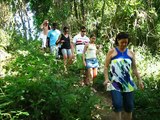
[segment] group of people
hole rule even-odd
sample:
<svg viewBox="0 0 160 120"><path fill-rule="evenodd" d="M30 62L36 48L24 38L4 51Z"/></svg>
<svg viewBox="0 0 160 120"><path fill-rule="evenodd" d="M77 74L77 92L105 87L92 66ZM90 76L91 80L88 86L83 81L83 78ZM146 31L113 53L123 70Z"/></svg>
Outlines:
<svg viewBox="0 0 160 120"><path fill-rule="evenodd" d="M143 83L137 70L135 54L130 50L127 47L130 41L129 36L126 32L121 32L117 34L115 41L115 47L110 49L106 55L106 58L104 68L104 74L105 80L103 84L104 84L111 93L113 106L115 113L116 120L122 120L122 116L121 113L124 108L125 114L126 112L124 120L131 120L132 118L132 113L134 106L134 96L133 91L137 88L132 76L133 72L137 78L139 87L143 90L144 86ZM50 30L49 31L48 22L46 19L41 26L42 26L43 32L42 43L42 47L44 48L48 45L50 48L50 52L54 54L55 56L56 52L56 45L60 45L61 46L61 50L63 57L65 66L71 61L74 55L74 53L76 53L77 67L81 69L85 67L86 69L87 76L85 82L85 84L92 84L94 79L97 75L97 70L99 66L99 64L97 58L97 47L95 43L96 39L96 35L91 33L90 37L86 37L86 29L84 25L80 29L80 33L73 37L73 41L71 35L69 35L69 30L68 26L63 28L63 33L56 29L57 25L58 24L54 23L53 22L52 29ZM49 39L49 43L48 44L47 39Z"/></svg>
<svg viewBox="0 0 160 120"><path fill-rule="evenodd" d="M41 32L40 37L42 40L42 48L44 49L47 47L51 48L50 49L50 53L54 55L55 57L60 55L59 54L61 53L63 57L64 63L64 67L66 72L66 66L72 63L73 58L77 58L76 59L77 67L82 70L82 74L83 74L85 70L84 69L86 65L87 70L85 75L88 77L84 80L85 84L89 84L93 83L93 79L97 76L97 69L99 65L98 62L96 55L97 53L97 49L95 43L96 38L95 34L91 34L90 38L86 36L86 28L87 27L83 26L80 28L80 32L72 38L72 37L69 33L69 28L65 26L62 33L57 28L57 24L55 23L53 23L51 29L50 29L48 20L43 20L45 21L41 24L42 34ZM59 51L56 50L58 49ZM76 53L76 57L75 56Z"/></svg>

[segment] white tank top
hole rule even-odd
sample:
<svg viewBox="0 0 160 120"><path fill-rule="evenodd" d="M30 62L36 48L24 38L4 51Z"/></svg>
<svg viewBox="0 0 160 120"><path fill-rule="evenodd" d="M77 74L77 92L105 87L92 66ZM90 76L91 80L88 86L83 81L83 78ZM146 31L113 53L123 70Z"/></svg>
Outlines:
<svg viewBox="0 0 160 120"><path fill-rule="evenodd" d="M88 46L85 54L86 58L87 59L96 58L96 51L97 49L95 44L88 44Z"/></svg>

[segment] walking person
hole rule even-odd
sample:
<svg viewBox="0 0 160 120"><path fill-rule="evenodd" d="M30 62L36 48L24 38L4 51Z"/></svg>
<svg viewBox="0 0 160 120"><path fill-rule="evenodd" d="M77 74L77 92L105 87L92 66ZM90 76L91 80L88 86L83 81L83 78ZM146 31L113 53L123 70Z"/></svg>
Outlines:
<svg viewBox="0 0 160 120"><path fill-rule="evenodd" d="M61 50L63 57L65 69L66 69L66 65L69 64L71 64L72 57L71 42L71 36L69 34L69 28L68 27L64 27L63 29L63 33L59 36L59 38L56 43L61 45Z"/></svg>
<svg viewBox="0 0 160 120"><path fill-rule="evenodd" d="M124 32L120 32L116 37L115 43L116 47L109 50L109 51L106 56L104 71L105 78L104 85L108 86L108 88L110 88L112 98L112 102L115 113L116 120L121 120L122 118L121 114L122 110L123 107L125 111L125 119L123 120L131 120L132 118L132 114L134 106L134 99L133 92L136 88L136 86L131 75L131 71L134 73L138 80L138 84L141 89L145 88L144 87L143 83L137 70L135 58L135 54L130 50L127 47L130 41L129 39L129 35L128 34Z"/></svg>
<svg viewBox="0 0 160 120"><path fill-rule="evenodd" d="M83 57L82 57L84 49L85 44L88 44L90 40L89 39L86 35L86 27L84 26L83 25L80 29L80 33L78 33L75 37L74 35L73 41L74 47L76 50L76 58L77 62L76 60L77 68L80 69L80 73L82 76L86 76L84 75L88 73L85 71L85 67L83 63ZM81 83L83 84L84 81L82 79ZM87 75L86 78L84 79L87 79Z"/></svg>
<svg viewBox="0 0 160 120"><path fill-rule="evenodd" d="M52 28L48 33L47 39L49 39L50 53L54 55L56 57L57 56L57 52L56 41L58 40L59 36L61 33L57 28L57 23L53 23L52 26Z"/></svg>
<svg viewBox="0 0 160 120"><path fill-rule="evenodd" d="M40 27L42 30L42 31L39 38L42 40L42 49L45 49L47 45L47 38L48 32L50 28L49 25L49 21L48 20L44 20L42 24L41 23Z"/></svg>
<svg viewBox="0 0 160 120"><path fill-rule="evenodd" d="M96 38L95 34L91 34L90 36L90 40L89 44L86 44L84 48L83 56L83 60L84 66L85 66L87 70L87 74L88 78L86 81L87 86L88 85L92 85L93 84L93 80L97 75L97 71L99 64L98 65L97 54L97 48L95 43L96 39Z"/></svg>

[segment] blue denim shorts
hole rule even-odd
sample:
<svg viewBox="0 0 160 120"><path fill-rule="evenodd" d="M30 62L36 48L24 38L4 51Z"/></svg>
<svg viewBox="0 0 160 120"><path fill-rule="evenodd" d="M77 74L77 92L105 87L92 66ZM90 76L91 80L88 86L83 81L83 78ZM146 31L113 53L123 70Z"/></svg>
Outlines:
<svg viewBox="0 0 160 120"><path fill-rule="evenodd" d="M87 70L89 68L98 68L99 66L99 64L97 58L92 58L94 59L86 59L86 66Z"/></svg>
<svg viewBox="0 0 160 120"><path fill-rule="evenodd" d="M72 53L71 49L62 49L62 53L64 57L66 55L67 56L71 56L72 54Z"/></svg>
<svg viewBox="0 0 160 120"><path fill-rule="evenodd" d="M115 112L121 112L124 107L125 112L132 112L134 107L134 97L133 92L121 92L114 90L112 91L111 92L112 100L113 108Z"/></svg>

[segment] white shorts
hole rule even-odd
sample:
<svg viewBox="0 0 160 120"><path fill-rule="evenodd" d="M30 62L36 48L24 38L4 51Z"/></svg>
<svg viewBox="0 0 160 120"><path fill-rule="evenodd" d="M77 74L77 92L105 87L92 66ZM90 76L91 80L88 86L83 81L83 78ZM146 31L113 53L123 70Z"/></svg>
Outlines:
<svg viewBox="0 0 160 120"><path fill-rule="evenodd" d="M42 31L39 38L42 40L42 48L46 48L47 36L48 35L44 35Z"/></svg>

